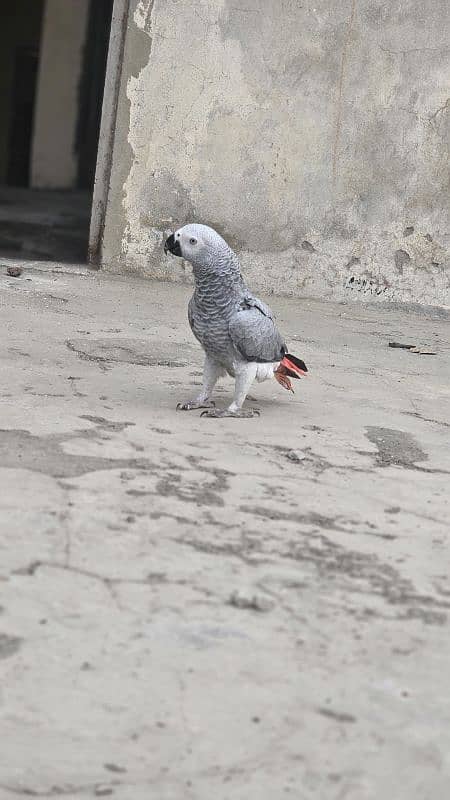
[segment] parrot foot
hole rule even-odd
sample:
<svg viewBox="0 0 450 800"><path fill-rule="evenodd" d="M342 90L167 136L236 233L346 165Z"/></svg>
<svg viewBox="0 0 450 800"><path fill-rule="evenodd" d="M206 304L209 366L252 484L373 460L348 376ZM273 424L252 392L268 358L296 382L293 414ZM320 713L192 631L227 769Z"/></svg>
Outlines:
<svg viewBox="0 0 450 800"><path fill-rule="evenodd" d="M235 411L231 411L228 409L221 410L213 408L215 409L204 411L200 415L201 417L218 418L232 417L241 418L251 418L260 416L260 412L257 409L247 410L240 409Z"/></svg>
<svg viewBox="0 0 450 800"><path fill-rule="evenodd" d="M193 400L182 403L178 403L176 407L176 411L182 410L187 411L199 409L215 409L215 402L211 400L212 401L199 401Z"/></svg>

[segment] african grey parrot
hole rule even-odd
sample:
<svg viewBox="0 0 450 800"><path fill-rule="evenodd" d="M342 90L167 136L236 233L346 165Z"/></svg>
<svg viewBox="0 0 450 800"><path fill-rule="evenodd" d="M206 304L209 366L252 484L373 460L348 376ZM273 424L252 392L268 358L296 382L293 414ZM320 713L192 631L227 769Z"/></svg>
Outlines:
<svg viewBox="0 0 450 800"><path fill-rule="evenodd" d="M289 377L298 378L306 373L307 369L303 361L288 353L286 345L276 326L271 309L248 289L242 277L238 258L220 235L210 227L199 224L188 224L168 236L163 249L192 263L195 282L195 290L188 307L189 322L193 332L205 351L202 391L195 399L178 405L181 410L208 409L201 416L218 417L251 417L260 412L241 409L252 382L256 379L259 383L273 376L286 389L293 391ZM233 402L226 410L216 410L211 395L218 378L227 373L235 378L235 390Z"/></svg>

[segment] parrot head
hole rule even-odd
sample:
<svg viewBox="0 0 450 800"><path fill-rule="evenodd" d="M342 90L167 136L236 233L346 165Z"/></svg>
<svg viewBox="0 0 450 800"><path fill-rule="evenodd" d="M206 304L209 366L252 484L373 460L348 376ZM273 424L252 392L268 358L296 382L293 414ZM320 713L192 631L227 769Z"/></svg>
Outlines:
<svg viewBox="0 0 450 800"><path fill-rule="evenodd" d="M221 252L231 252L229 247L219 234L214 230L206 225L198 224L188 224L173 232L166 240L164 246L164 251L167 255L168 252L176 256L181 257L195 265L206 265L212 261Z"/></svg>

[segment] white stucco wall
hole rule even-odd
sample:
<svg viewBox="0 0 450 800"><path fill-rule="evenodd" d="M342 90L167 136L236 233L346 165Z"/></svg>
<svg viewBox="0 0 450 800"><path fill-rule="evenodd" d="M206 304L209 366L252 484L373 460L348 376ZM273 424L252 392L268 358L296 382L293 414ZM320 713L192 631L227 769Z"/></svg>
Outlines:
<svg viewBox="0 0 450 800"><path fill-rule="evenodd" d="M102 254L105 268L174 280L187 279L182 267L162 257L162 242L168 230L190 221L202 221L218 229L237 251L253 287L284 294L409 301L441 305L449 304L449 125L450 7L447 0L346 0L341 4L328 0L283 0L131 0L126 36Z"/></svg>

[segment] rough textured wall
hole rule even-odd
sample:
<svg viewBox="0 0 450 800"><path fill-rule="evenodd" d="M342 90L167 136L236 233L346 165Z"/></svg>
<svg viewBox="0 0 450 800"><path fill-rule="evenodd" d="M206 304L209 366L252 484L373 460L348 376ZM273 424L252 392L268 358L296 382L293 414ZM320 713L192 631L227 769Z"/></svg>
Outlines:
<svg viewBox="0 0 450 800"><path fill-rule="evenodd" d="M189 220L205 221L220 230L240 254L246 275L257 286L277 293L390 298L436 304L448 303L449 177L450 89L450 6L447 0L345 0L341 3L328 0L193 0L132 1L127 34L103 253L104 266L172 279L187 279L181 266L160 256L164 232Z"/></svg>

